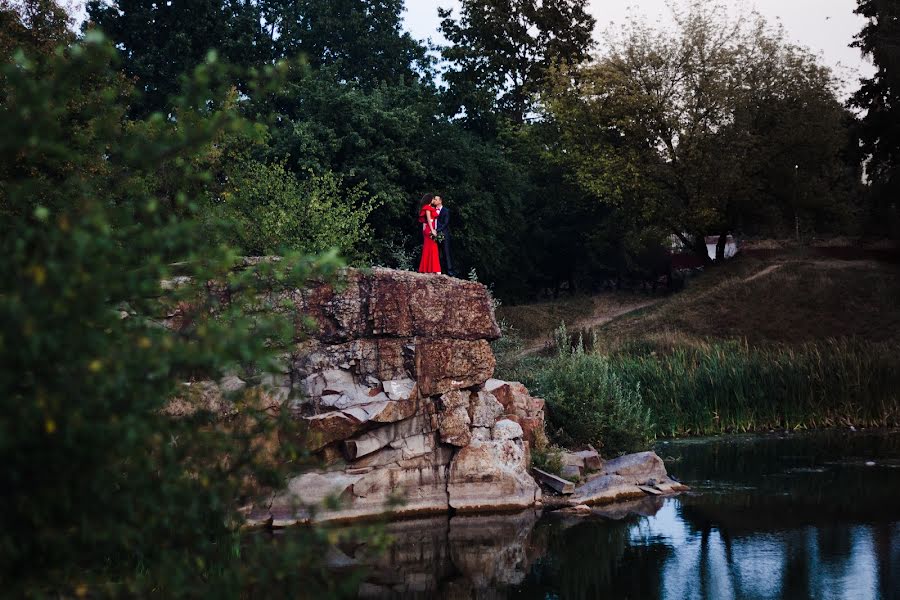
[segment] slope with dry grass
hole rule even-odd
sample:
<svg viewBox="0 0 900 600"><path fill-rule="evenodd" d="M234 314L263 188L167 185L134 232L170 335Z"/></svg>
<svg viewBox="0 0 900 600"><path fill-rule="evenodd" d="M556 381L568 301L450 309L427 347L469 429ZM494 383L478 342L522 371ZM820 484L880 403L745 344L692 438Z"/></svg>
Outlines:
<svg viewBox="0 0 900 600"><path fill-rule="evenodd" d="M596 331L602 344L610 349L638 340L653 340L665 345L712 339L745 340L752 345L776 344L801 344L832 339L854 338L874 342L896 340L900 331L900 266L872 260L846 260L828 259L792 252L763 258L743 256L692 281L682 293L670 297L650 309L617 319Z"/></svg>
<svg viewBox="0 0 900 600"><path fill-rule="evenodd" d="M581 360L588 372L611 370L625 388L638 391L643 404L652 414L656 435L663 437L745 431L839 426L900 427L900 267L895 262L878 260L843 250L841 256L825 255L817 249L768 249L762 254L749 253L691 280L684 291L642 307L650 298L630 295L599 299L580 299L575 315L563 303L535 308L548 329L562 321L576 324L577 335L566 338L565 346L587 347ZM584 406L601 410L608 392L590 384L590 378L572 375L566 351L554 357L549 350L542 356L520 356L517 361L500 361L510 371L502 376L521 379L549 398L550 431L563 441L579 430ZM606 315L630 308L639 308L584 332L599 308ZM564 366L569 369L564 379L582 383L543 390L548 382L559 381ZM518 309L505 317L513 321L522 313ZM585 319L588 307L595 311Z"/></svg>

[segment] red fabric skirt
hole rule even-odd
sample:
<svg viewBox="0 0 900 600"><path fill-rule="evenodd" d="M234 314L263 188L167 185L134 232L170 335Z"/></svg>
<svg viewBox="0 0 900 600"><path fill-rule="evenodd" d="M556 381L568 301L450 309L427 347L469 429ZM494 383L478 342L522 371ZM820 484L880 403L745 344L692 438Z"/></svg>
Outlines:
<svg viewBox="0 0 900 600"><path fill-rule="evenodd" d="M439 250L437 242L434 241L426 229L423 233L423 248L419 268L419 273L441 273L441 267L439 257Z"/></svg>

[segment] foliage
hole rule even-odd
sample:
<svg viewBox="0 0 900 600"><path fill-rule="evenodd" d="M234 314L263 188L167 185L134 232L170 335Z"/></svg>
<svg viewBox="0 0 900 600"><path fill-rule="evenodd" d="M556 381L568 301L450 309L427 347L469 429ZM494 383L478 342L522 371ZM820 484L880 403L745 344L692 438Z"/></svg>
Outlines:
<svg viewBox="0 0 900 600"><path fill-rule="evenodd" d="M560 344L558 355L541 363L524 382L537 395L546 400L551 437L565 446L571 446L591 444L609 454L646 449L653 437L654 428L650 412L642 402L640 386L622 379L608 358L600 355L586 354L580 345L571 351L568 344ZM558 331L558 336L569 339L564 324Z"/></svg>
<svg viewBox="0 0 900 600"><path fill-rule="evenodd" d="M81 43L43 58L18 57L3 68L4 83L0 102L0 194L0 245L5 259L0 264L0 354L5 368L0 376L0 451L4 488L12 491L0 500L0 562L7 593L14 596L91 596L236 597L250 590L267 595L266 589L297 595L332 595L338 585L317 570L327 539L312 529L293 543L276 549L262 539L241 539L234 528L242 521L235 508L257 486L280 482L273 465L258 454L256 441L277 424L256 411L253 397L238 405L242 415L227 434L211 425L213 416L202 410L190 418L169 419L161 410L183 382L195 374L210 378L239 363L267 369L273 343L292 334L290 323L244 314L242 298L251 301L260 285L298 285L312 273L327 275L336 263L289 256L246 271L232 271L238 257L226 248L206 245L207 235L189 215L199 199L186 195L211 183L207 173L195 170L195 161L223 131L246 129L246 124L206 84L217 80L218 63L200 65L174 106L182 120L124 120L129 92L112 66L114 49L93 32ZM194 320L176 335L159 325L155 316L167 314L161 302L161 281L172 278L175 261L183 283L171 297L195 305ZM222 306L204 285L213 279L243 292ZM169 199L160 195L161 169L180 193ZM163 209L166 202L182 206L182 217Z"/></svg>
<svg viewBox="0 0 900 600"><path fill-rule="evenodd" d="M637 20L610 41L608 52L598 62L581 68L577 79L562 73L546 96L550 113L559 123L571 176L595 198L620 209L640 226L647 223L681 239L684 244L706 257L704 235L793 225L801 216L817 225L838 221L858 179L857 170L842 163L842 154L849 144L845 116L837 100L833 75L810 53L788 42L782 29L769 27L760 16L732 18L721 4L698 1L685 12L673 8L675 31L656 29Z"/></svg>
<svg viewBox="0 0 900 600"><path fill-rule="evenodd" d="M367 88L377 87L382 84L399 85L416 81L428 63L424 46L404 31L402 13L404 9L404 0L260 0L265 19L279 35L273 36L278 57L289 58L298 55L305 55L315 69L329 67L335 75L335 80L355 83Z"/></svg>
<svg viewBox="0 0 900 600"><path fill-rule="evenodd" d="M360 185L346 190L338 176L328 173L301 181L280 163L266 164L249 159L233 174L219 207L220 219L233 225L236 231L235 246L254 256L279 254L285 252L322 253L332 249L353 262L365 262L371 242L371 229L366 220L377 206L366 194Z"/></svg>
<svg viewBox="0 0 900 600"><path fill-rule="evenodd" d="M274 57L271 39L267 40L268 32L262 24L261 3L244 0L193 0L189 2L161 2L150 0L130 0L118 1L92 0L87 3L88 20L85 29L98 28L108 35L119 49L124 71L142 93L131 103L130 110L135 116L145 116L154 111L167 112L173 99L180 90L181 78L203 62L208 52L215 49L227 62L243 66L270 64Z"/></svg>
<svg viewBox="0 0 900 600"><path fill-rule="evenodd" d="M463 111L466 119L479 130L496 118L496 111L517 123L523 122L534 106L534 99L550 69L562 66L569 68L585 59L593 43L592 32L595 22L588 12L585 0L557 0L538 2L534 0L494 0L490 1L462 0L458 20L453 18L451 10L439 9L442 33L452 44L441 53L451 66L444 76L448 84L448 101L453 115Z"/></svg>
<svg viewBox="0 0 900 600"><path fill-rule="evenodd" d="M563 466L563 449L557 446L551 444L543 430L538 429L535 433L535 444L530 453L531 461L531 466L549 473L559 476L561 475Z"/></svg>
<svg viewBox="0 0 900 600"><path fill-rule="evenodd" d="M850 105L865 112L862 118L861 129L862 146L869 159L867 172L874 187L875 208L873 216L876 228L895 237L900 233L900 215L896 206L897 191L900 184L900 73L900 5L890 0L858 0L858 6L855 12L866 19L867 23L856 39L854 45L875 62L876 71L875 76L861 80L861 87L851 99Z"/></svg>
<svg viewBox="0 0 900 600"><path fill-rule="evenodd" d="M657 424L656 433L661 436L702 435L737 432L841 426L896 427L900 422L900 381L895 359L897 349L894 343L874 344L852 340L832 340L793 347L752 347L742 342L718 342L686 347L682 346L668 352L657 352L646 347L626 348L605 360L627 386L639 386L645 403L652 411Z"/></svg>
<svg viewBox="0 0 900 600"><path fill-rule="evenodd" d="M418 86L393 86L385 84L370 89L354 82L340 81L330 67L320 71L294 69L287 80L274 94L253 96L246 111L269 125L271 137L267 150L268 157L284 163L285 168L299 176L308 177L309 173L320 176L330 171L342 177L347 186L363 185L368 195L384 206L372 216L373 227L381 239L392 239L392 229L406 228L412 232L415 213L410 191L423 184L428 170L424 162L426 140L424 132L431 129L432 118L427 99L427 90Z"/></svg>
<svg viewBox="0 0 900 600"><path fill-rule="evenodd" d="M0 61L4 63L9 62L16 50L26 51L31 55L50 55L59 45L71 42L74 37L70 29L73 20L64 9L52 0L0 0Z"/></svg>

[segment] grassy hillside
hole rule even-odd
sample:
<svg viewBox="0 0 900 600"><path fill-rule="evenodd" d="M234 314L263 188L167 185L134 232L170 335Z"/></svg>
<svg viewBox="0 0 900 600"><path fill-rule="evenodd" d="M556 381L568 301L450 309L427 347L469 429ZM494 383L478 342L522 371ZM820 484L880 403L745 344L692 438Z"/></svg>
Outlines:
<svg viewBox="0 0 900 600"><path fill-rule="evenodd" d="M585 419L595 421L594 431L608 431L619 437L629 433L614 430L625 406L636 418L648 410L657 437L763 430L838 426L900 426L900 265L855 252L825 252L820 249L776 250L747 254L690 279L682 292L662 297L637 294L619 294L504 309L501 318L531 334L515 357L500 357L504 377L520 378L548 399L550 430L557 440L572 444L598 441L579 438ZM549 329L564 319L570 334L562 355L543 342L554 335L535 326L540 321ZM577 351L578 339L584 340L585 352Z"/></svg>
<svg viewBox="0 0 900 600"><path fill-rule="evenodd" d="M761 258L746 255L691 281L684 291L668 298L648 310L618 319L599 330L602 339L610 343L649 337L682 339L686 338L743 339L754 345L767 343L798 344L832 338L858 337L870 341L894 340L900 332L900 269L895 265L868 260L845 260L825 259L793 252Z"/></svg>
<svg viewBox="0 0 900 600"><path fill-rule="evenodd" d="M683 291L667 296L655 296L644 293L610 293L592 297L577 297L530 305L499 308L498 313L529 346L552 338L552 332L564 320L571 331L589 330L596 333L605 349L612 350L624 344L642 340L676 343L704 340L745 340L752 345L777 344L801 344L825 339L855 337L870 341L891 341L900 335L900 265L871 259L864 253L841 253L853 259L837 259L819 249L791 249L747 253L721 266L689 279Z"/></svg>

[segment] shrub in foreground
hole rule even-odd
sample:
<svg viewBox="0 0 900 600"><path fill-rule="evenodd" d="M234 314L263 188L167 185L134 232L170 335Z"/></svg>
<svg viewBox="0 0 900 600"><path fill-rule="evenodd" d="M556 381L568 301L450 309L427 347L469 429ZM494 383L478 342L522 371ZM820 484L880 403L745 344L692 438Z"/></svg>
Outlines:
<svg viewBox="0 0 900 600"><path fill-rule="evenodd" d="M249 300L270 281L299 286L310 274L326 275L337 261L290 257L239 273L230 270L238 258L226 248L210 245L191 208L199 204L212 177L198 166L224 131L243 130L247 124L219 100L217 63L212 59L189 79L173 120L157 115L137 122L124 117L129 90L113 67L114 49L92 32L84 41L43 59L43 70L22 54L2 69L0 100L0 202L0 424L0 580L8 597L331 597L351 578L339 582L320 566L328 538L312 528L277 546L260 536L241 537L238 503L249 495L248 479L269 486L280 483L279 472L260 455L255 441L276 425L251 405L241 407L242 425L228 433L212 426L212 416L202 411L187 419L169 419L160 411L184 381L196 374L212 379L242 363L265 368L273 352L271 341L290 339L292 324L243 311L240 301L221 306L205 289L205 281L224 282ZM175 335L147 316L166 315L161 282L177 275L185 276L170 300L192 303L197 317Z"/></svg>

